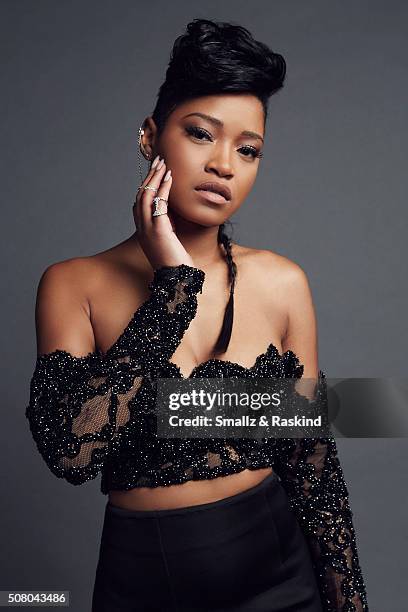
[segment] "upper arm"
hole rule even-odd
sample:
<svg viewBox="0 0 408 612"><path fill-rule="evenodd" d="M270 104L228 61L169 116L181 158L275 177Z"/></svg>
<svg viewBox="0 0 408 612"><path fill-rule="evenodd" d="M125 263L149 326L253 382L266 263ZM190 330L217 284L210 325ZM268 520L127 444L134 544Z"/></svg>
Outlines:
<svg viewBox="0 0 408 612"><path fill-rule="evenodd" d="M283 349L293 351L299 359L300 363L304 365L303 378L317 378L318 372L318 349L317 326L314 304L308 279L302 268L294 262L291 262L285 275L285 291L287 307L287 328L285 337L283 341Z"/></svg>
<svg viewBox="0 0 408 612"><path fill-rule="evenodd" d="M95 350L95 340L89 314L88 302L84 291L80 288L85 285L81 282L80 260L69 260L50 265L44 272L39 282L37 293L35 316L37 340L37 355L46 354L58 349L64 350L75 356L84 356Z"/></svg>

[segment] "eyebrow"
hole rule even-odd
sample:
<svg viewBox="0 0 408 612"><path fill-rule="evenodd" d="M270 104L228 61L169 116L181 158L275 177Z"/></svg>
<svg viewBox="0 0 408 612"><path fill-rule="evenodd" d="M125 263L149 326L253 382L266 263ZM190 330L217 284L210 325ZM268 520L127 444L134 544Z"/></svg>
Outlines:
<svg viewBox="0 0 408 612"><path fill-rule="evenodd" d="M221 120L209 115L199 112L193 112L184 116L183 119L192 116L197 116L202 118L208 121L218 127L224 127L224 124ZM264 140L260 135L255 132L248 130L241 131L241 135L251 137L260 140L263 144Z"/></svg>

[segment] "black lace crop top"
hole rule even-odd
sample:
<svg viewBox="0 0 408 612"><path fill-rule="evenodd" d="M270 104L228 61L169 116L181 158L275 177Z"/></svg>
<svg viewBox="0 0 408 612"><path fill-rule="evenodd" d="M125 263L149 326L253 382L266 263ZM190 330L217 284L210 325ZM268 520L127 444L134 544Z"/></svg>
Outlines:
<svg viewBox="0 0 408 612"><path fill-rule="evenodd" d="M334 438L199 439L166 439L157 437L155 415L155 380L160 377L184 379L179 367L170 360L197 311L197 294L202 291L205 275L202 270L183 265L156 269L150 286L151 296L138 309L119 338L104 355L99 349L83 357L76 357L61 349L38 356L30 387L30 399L26 412L32 434L39 451L51 471L74 485L80 485L102 473L101 490L104 495L111 490L127 490L137 487L156 487L183 483L190 480L212 479L245 470L272 467L278 475L309 543L326 612L368 611L366 592L359 562L348 494ZM281 355L271 343L265 353L259 356L250 369L229 361L213 359L196 366L188 378L222 377L302 377L303 368L295 354L290 350ZM319 380L326 378L320 369Z"/></svg>

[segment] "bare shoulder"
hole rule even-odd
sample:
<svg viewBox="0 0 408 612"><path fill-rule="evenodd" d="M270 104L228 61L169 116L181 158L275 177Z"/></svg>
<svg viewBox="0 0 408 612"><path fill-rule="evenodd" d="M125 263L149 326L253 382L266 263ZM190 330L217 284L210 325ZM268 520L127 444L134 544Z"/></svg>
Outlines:
<svg viewBox="0 0 408 612"><path fill-rule="evenodd" d="M36 323L39 352L49 352L56 348L63 348L75 355L85 355L96 347L105 351L124 328L133 313L148 296L148 283L150 271L144 264L143 260L134 249L114 248L90 256L73 258L51 264L43 273L38 286L36 306Z"/></svg>
<svg viewBox="0 0 408 612"><path fill-rule="evenodd" d="M242 250L243 261L250 272L252 282L256 284L256 294L261 296L262 304L266 305L268 312L273 313L274 321L282 321L281 330L281 337L282 351L291 350L297 356L304 368L303 376L315 378L318 366L317 347L317 324L314 303L307 275L302 267L296 262L273 251L250 249L244 254Z"/></svg>
<svg viewBox="0 0 408 612"><path fill-rule="evenodd" d="M240 263L242 268L248 271L259 283L276 289L277 285L286 287L287 289L299 287L305 287L308 283L307 274L300 264L286 257L271 250L265 249L256 249L239 245L234 245L234 253L236 256L236 261Z"/></svg>
<svg viewBox="0 0 408 612"><path fill-rule="evenodd" d="M98 281L98 277L102 274L102 269L99 260L92 256L87 257L77 257L53 263L48 266L41 275L38 286L38 293L42 298L47 294L55 293L69 295L75 299L81 299L85 302L89 291L90 285Z"/></svg>
<svg viewBox="0 0 408 612"><path fill-rule="evenodd" d="M94 336L90 318L89 289L95 281L99 269L92 257L81 257L58 262L49 265L42 274L38 285L35 312L37 339L37 349L40 354L52 352L57 349L64 349L77 356L86 355L94 349Z"/></svg>
<svg viewBox="0 0 408 612"><path fill-rule="evenodd" d="M123 274L123 270L127 270L126 262L114 257L107 251L93 255L81 257L76 257L54 263L48 266L42 274L38 285L37 296L37 310L41 304L54 304L64 309L80 307L91 318L92 303L99 295L102 301L110 295L110 291L117 283ZM135 265L131 272L137 276L137 269Z"/></svg>

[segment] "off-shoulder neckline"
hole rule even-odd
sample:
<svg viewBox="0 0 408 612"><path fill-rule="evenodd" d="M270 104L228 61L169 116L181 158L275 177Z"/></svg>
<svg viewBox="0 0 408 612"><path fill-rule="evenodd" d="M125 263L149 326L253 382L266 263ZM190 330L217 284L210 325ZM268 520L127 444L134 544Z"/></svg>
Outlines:
<svg viewBox="0 0 408 612"><path fill-rule="evenodd" d="M194 377L195 373L205 367L212 364L224 364L232 367L236 367L243 371L251 372L257 369L262 360L271 357L283 361L292 359L295 366L303 371L305 366L300 363L298 356L290 349L281 353L273 342L270 342L265 351L264 351L256 357L253 365L248 367L233 361L215 358L211 358L198 364L193 369L187 377L182 374L180 366L171 360L171 356L165 361L178 375L178 377L184 380L189 380ZM132 316L128 323L120 334L110 347L105 352L98 348L83 356L76 356L64 349L56 349L51 352L42 354L37 356L37 362L41 362L60 357L64 357L76 365L86 365L95 360L105 359L107 360L115 358L115 350L120 344L126 336L137 314L141 307L140 306ZM181 264L181 266L194 269L204 274L202 270ZM174 267L163 266L159 271L163 269L173 269Z"/></svg>
<svg viewBox="0 0 408 612"><path fill-rule="evenodd" d="M278 349L274 343L270 342L266 350L257 356L252 366L247 367L239 363L224 359L211 358L196 365L187 377L183 374L179 365L169 359L165 362L176 371L182 380L188 380L195 377L196 372L212 364L225 364L231 367L236 367L242 371L251 372L256 370L263 359L274 357L282 361L286 360L287 358L292 359L296 367L304 369L304 365L300 363L298 356L290 349L284 352L280 353Z"/></svg>
<svg viewBox="0 0 408 612"><path fill-rule="evenodd" d="M174 362L170 358L165 361L165 364L175 371L180 379L187 380L194 378L196 373L208 366L212 364L224 364L230 367L235 367L246 372L252 372L256 370L264 359L275 358L282 362L286 360L291 360L295 366L303 371L304 365L300 363L298 356L290 349L281 353L272 341L268 346L266 350L257 356L252 366L247 367L239 363L224 359L211 358L196 365L192 370L188 376L184 376L179 365ZM73 363L79 365L86 365L93 360L112 358L111 353L123 334L117 340L105 354L99 348L83 356L76 356L64 349L55 349L54 351L37 356L37 361L41 362L58 359L60 357L64 358Z"/></svg>

